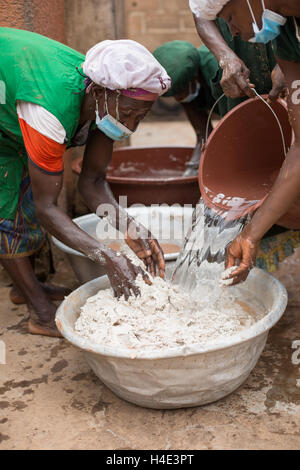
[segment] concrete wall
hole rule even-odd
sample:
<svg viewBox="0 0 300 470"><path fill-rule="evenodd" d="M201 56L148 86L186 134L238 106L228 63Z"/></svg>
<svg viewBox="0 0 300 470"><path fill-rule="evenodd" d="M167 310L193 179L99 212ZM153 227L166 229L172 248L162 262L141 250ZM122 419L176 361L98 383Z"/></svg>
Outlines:
<svg viewBox="0 0 300 470"><path fill-rule="evenodd" d="M140 42L152 51L158 46L164 42L176 39L187 40L198 46L200 41L196 32L191 12L188 7L188 0L53 0L0 0L0 26L14 27L34 31L67 44L84 53L91 47L98 42L106 39L129 38Z"/></svg>
<svg viewBox="0 0 300 470"><path fill-rule="evenodd" d="M67 44L77 50L83 53L100 41L108 39L116 39L125 37L124 4L124 0L65 0L65 10L66 28Z"/></svg>
<svg viewBox="0 0 300 470"><path fill-rule="evenodd" d="M191 11L188 6L188 0L70 0L65 0L65 9L67 44L84 53L97 42L107 39L129 38L138 41L152 51L162 43L176 39L189 41L199 47L201 43L196 31Z"/></svg>
<svg viewBox="0 0 300 470"><path fill-rule="evenodd" d="M64 0L0 0L0 26L23 29L39 33L61 42L65 42L65 20L64 16L65 12L64 5Z"/></svg>
<svg viewBox="0 0 300 470"><path fill-rule="evenodd" d="M188 0L125 0L126 18L126 33L128 37L142 43L145 46L151 51L163 43L169 41L175 40L175 39L188 41L199 47L201 43L196 31L192 14L189 8Z"/></svg>

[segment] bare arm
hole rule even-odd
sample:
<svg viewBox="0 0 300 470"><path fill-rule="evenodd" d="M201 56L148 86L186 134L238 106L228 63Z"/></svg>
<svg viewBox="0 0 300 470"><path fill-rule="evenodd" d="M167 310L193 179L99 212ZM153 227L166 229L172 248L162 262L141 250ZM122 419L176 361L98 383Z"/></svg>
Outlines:
<svg viewBox="0 0 300 470"><path fill-rule="evenodd" d="M199 109L197 103L197 99L196 99L190 103L184 103L182 104L186 114L195 131L197 138L197 143L193 153L191 159L187 164L187 168L184 174L185 177L197 175L201 154L203 142L205 141L206 125L207 125L208 115L204 109ZM209 127L209 134L212 129L211 124Z"/></svg>
<svg viewBox="0 0 300 470"><path fill-rule="evenodd" d="M99 249L105 251L105 247L101 245L93 238L79 228L57 205L57 201L62 185L63 177L61 174L57 175L49 175L44 173L35 166L29 160L29 170L33 192L35 209L40 222L48 231L62 242L74 249L79 251L93 260L103 262L101 256L97 257L96 253Z"/></svg>
<svg viewBox="0 0 300 470"><path fill-rule="evenodd" d="M98 130L95 130L91 136L86 148L86 151L84 156L82 172L79 181L79 189L87 204L92 211L103 217L104 213L110 208L113 213L108 219L113 226L125 234L125 238L127 243L134 252L144 261L150 272L154 277L158 266L159 276L164 277L165 264L163 252L156 239L152 237L151 233L138 223L117 203L112 192L109 184L106 180L106 172L112 156L113 144L112 140L107 137ZM102 210L101 205L105 205Z"/></svg>
<svg viewBox="0 0 300 470"><path fill-rule="evenodd" d="M111 160L113 149L113 141L97 130L94 130L87 144L84 156L82 170L78 184L78 188L86 203L92 212L97 213L101 216L101 204L111 205L116 214L115 218L109 220L112 225L123 233L127 230L127 212L122 209L116 201L112 192L110 186L106 180L107 169Z"/></svg>
<svg viewBox="0 0 300 470"><path fill-rule="evenodd" d="M293 63L284 61L280 61L280 65L284 73L289 91L288 102L288 108L290 120L295 134L295 141L288 154L275 183L268 197L265 202L257 212L248 227L247 231L255 241L260 240L273 224L288 212L292 204L300 195L300 104L296 104L293 98L294 89L291 87L295 78L300 76L300 63Z"/></svg>
<svg viewBox="0 0 300 470"><path fill-rule="evenodd" d="M197 18L194 14L194 19L197 31L202 41L215 56L223 72L221 83L222 89L227 96L233 98L237 98L245 95L251 97L253 96L252 86L249 80L250 72L244 63L234 52L228 45L221 34L215 22Z"/></svg>
<svg viewBox="0 0 300 470"><path fill-rule="evenodd" d="M106 266L108 276L116 296L121 297L123 294L128 299L131 290L137 295L139 291L135 283L135 280L138 274L144 275L141 269L133 265L126 257L116 256L115 252L97 241L79 228L57 205L57 201L62 185L62 175L49 175L44 173L29 161L29 169L34 199L34 203L37 215L41 223L51 234L55 236L61 241L72 248L79 251L84 254L92 260Z"/></svg>
<svg viewBox="0 0 300 470"><path fill-rule="evenodd" d="M251 222L246 227L242 233L237 237L229 247L227 253L227 268L235 265L236 258L240 261L240 266L232 275L237 283L246 278L249 271L255 262L257 246L258 243L265 233L283 216L287 213L293 204L300 196L300 103L296 102L299 97L299 93L295 94L295 90L293 86L294 81L300 76L300 63L296 63L283 61L278 61L281 68L284 74L289 91L288 100L288 108L290 119L295 135L295 141L290 150L273 187L269 195L265 201L255 214Z"/></svg>
<svg viewBox="0 0 300 470"><path fill-rule="evenodd" d="M197 99L196 99L189 103L181 103L189 120L194 129L197 136L197 143L201 143L205 136L207 122L208 116L204 109L200 109L197 103Z"/></svg>
<svg viewBox="0 0 300 470"><path fill-rule="evenodd" d="M211 21L198 18L194 14L194 19L197 31L199 36L208 49L212 52L220 64L223 60L228 60L232 59L237 56L228 45L224 39L217 26L215 21Z"/></svg>

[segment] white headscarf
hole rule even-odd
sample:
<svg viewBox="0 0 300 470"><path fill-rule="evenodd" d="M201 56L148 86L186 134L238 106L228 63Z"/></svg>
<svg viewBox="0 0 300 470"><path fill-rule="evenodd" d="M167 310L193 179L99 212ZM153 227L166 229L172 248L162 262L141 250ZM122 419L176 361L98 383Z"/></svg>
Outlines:
<svg viewBox="0 0 300 470"><path fill-rule="evenodd" d="M88 51L83 67L84 73L95 83L103 87L113 90L124 89L140 88L152 93L160 95L164 94L171 86L171 80L165 70L148 50L140 44L131 40L106 40L96 45Z"/></svg>
<svg viewBox="0 0 300 470"><path fill-rule="evenodd" d="M190 8L195 16L202 19L209 20L215 20L218 14L230 0L189 0Z"/></svg>

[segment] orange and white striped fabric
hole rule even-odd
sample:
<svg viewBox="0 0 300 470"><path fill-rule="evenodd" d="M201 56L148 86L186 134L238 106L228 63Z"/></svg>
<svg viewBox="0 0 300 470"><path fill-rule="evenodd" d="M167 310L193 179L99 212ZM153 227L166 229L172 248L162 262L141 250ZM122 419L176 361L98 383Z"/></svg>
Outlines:
<svg viewBox="0 0 300 470"><path fill-rule="evenodd" d="M33 163L42 170L50 174L56 174L63 171L63 155L66 149L66 131L56 117L44 108L33 103L22 101L17 101L17 112L20 125L25 146L30 159Z"/></svg>

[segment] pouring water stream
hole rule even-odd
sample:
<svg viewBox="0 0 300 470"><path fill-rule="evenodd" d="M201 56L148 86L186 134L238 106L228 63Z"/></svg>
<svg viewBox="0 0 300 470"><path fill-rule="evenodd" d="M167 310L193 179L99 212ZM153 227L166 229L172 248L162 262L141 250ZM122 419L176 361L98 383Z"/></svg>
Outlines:
<svg viewBox="0 0 300 470"><path fill-rule="evenodd" d="M199 289L205 283L208 289L212 287L212 293L216 294L216 289L219 293L220 287L218 282L224 269L224 264L226 253L226 248L243 229L246 224L251 220L251 215L245 216L235 219L231 215L232 208L216 211L207 207L202 198L201 198L194 211L191 225L184 244L176 263L172 278L174 283L179 284L183 289L191 291L196 288ZM282 127L277 115L267 101L262 97L253 89L255 93L265 104L272 112L278 124L281 134L285 158L287 151ZM206 134L206 143L208 138L209 125L212 114L216 106L225 95L224 93L215 103L210 112L207 123ZM246 201L250 206L259 201ZM239 197L230 199L239 201ZM245 206L245 200L240 200ZM236 203L234 208L235 212L237 208Z"/></svg>

